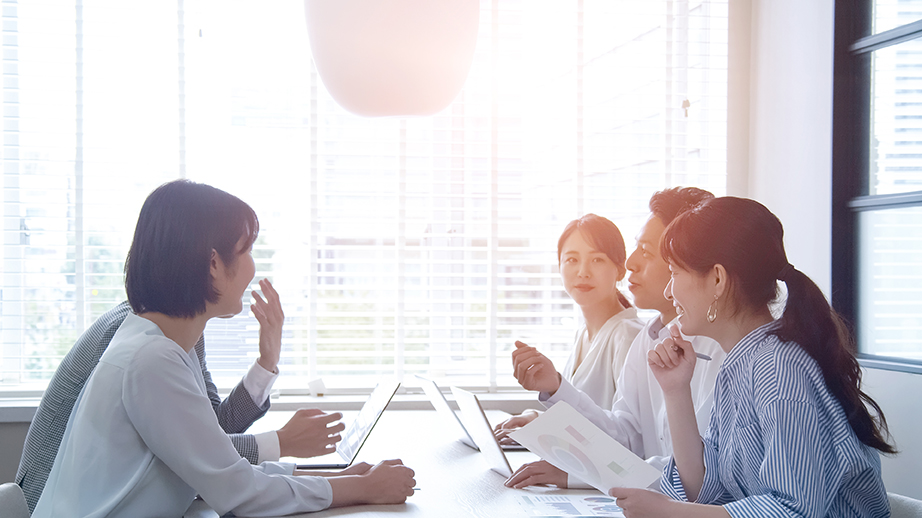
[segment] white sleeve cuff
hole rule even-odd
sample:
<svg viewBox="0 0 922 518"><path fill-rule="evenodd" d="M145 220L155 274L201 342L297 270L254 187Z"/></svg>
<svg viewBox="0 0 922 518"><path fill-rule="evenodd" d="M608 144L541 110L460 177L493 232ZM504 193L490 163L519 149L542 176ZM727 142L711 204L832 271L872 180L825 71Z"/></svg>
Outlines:
<svg viewBox="0 0 922 518"><path fill-rule="evenodd" d="M549 408L558 402L562 401L566 401L571 404L574 408L578 408L579 404L579 392L571 383L562 378L558 390L552 395L545 392L539 392L539 401L547 408Z"/></svg>
<svg viewBox="0 0 922 518"><path fill-rule="evenodd" d="M567 478L568 489L595 489L594 487L583 481L577 477L573 475L568 473Z"/></svg>
<svg viewBox="0 0 922 518"><path fill-rule="evenodd" d="M242 382L247 391L250 395L257 407L261 407L269 396L273 385L280 373L268 371L258 364L255 360L254 362L243 378Z"/></svg>
<svg viewBox="0 0 922 518"><path fill-rule="evenodd" d="M277 432L273 431L254 435L258 449L257 465L267 461L274 462L278 461L280 457L280 447Z"/></svg>

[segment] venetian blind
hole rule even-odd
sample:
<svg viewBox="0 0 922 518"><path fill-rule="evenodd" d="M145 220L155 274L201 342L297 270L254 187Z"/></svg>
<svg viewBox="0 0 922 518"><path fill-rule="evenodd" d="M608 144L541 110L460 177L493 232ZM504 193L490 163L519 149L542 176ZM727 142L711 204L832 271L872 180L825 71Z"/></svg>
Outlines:
<svg viewBox="0 0 922 518"><path fill-rule="evenodd" d="M126 3L113 0L65 2L3 2L4 130L3 162L2 385L41 386L80 333L99 315L124 299L121 270L140 205L148 193L162 182L182 176L224 189L250 203L260 216L261 232L255 247L257 278L269 276L280 292L286 312L281 388L292 391L319 377L333 390L365 389L381 378L423 373L443 382L492 389L515 386L508 354L517 338L545 350L562 369L581 315L560 285L555 242L568 221L590 211L608 217L620 227L629 247L646 214L652 192L672 185L696 185L722 195L726 182L727 0L483 0L475 61L461 95L439 115L419 118L362 119L335 105L313 68L300 0L264 2L181 0L177 3ZM255 318L243 315L208 324L208 363L220 386L232 384L257 355Z"/></svg>

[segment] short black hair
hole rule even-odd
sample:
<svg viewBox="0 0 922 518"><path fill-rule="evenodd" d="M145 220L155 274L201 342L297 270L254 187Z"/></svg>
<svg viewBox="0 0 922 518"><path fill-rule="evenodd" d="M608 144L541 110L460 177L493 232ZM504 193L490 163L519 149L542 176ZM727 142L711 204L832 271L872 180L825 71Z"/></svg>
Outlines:
<svg viewBox="0 0 922 518"><path fill-rule="evenodd" d="M177 180L161 185L149 195L141 208L132 243L125 265L125 285L129 302L134 313L156 312L175 317L191 318L206 311L206 302L216 302L219 295L212 286L210 268L212 250L216 251L226 265L234 265L239 252L248 249L256 239L259 229L258 219L252 208L237 197L208 185L182 180ZM246 238L245 246L239 251L237 245L242 238Z"/></svg>
<svg viewBox="0 0 922 518"><path fill-rule="evenodd" d="M666 189L654 193L649 202L650 211L666 226L678 215L698 205L704 201L714 198L714 195L708 191L693 187L675 187Z"/></svg>

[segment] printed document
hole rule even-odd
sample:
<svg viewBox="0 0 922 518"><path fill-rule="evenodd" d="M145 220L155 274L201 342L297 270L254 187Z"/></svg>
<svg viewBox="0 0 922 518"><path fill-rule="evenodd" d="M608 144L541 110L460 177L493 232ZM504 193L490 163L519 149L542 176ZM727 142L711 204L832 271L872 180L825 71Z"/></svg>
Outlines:
<svg viewBox="0 0 922 518"><path fill-rule="evenodd" d="M513 439L556 467L576 477L606 494L611 487L646 488L660 477L661 473L604 432L565 402L558 402L530 423L509 435Z"/></svg>

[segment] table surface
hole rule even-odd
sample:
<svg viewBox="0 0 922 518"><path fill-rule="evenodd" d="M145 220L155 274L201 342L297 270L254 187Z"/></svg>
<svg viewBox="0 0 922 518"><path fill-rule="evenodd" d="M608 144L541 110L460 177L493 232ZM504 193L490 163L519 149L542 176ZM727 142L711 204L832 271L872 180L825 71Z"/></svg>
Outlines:
<svg viewBox="0 0 922 518"><path fill-rule="evenodd" d="M392 516L396 513L412 517L444 518L467 517L501 517L527 516L517 501L516 495L602 495L596 490L568 490L552 488L529 488L520 490L507 488L503 485L505 478L491 469L480 453L456 440L440 416L434 411L386 411L360 451L356 460L374 464L384 459L399 458L415 471L418 490L405 504L352 506L292 516L317 518L346 515L362 518ZM271 412L252 428L253 433L280 428L293 412ZM186 514L186 518L212 518L218 516L201 501L196 501ZM530 452L507 452L507 456L514 469L519 465L539 458ZM507 414L496 411L487 411L488 418L494 423L503 420Z"/></svg>

